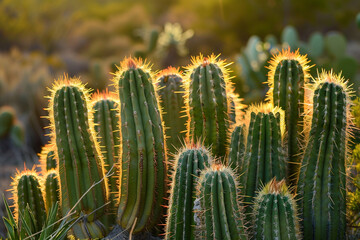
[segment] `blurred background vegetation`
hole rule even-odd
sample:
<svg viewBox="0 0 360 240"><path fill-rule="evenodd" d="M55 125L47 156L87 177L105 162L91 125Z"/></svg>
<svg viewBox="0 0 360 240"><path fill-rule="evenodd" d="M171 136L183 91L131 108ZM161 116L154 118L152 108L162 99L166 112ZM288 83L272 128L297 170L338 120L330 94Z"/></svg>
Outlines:
<svg viewBox="0 0 360 240"><path fill-rule="evenodd" d="M237 91L246 103L263 100L267 89L265 85L267 71L266 66L271 54L282 48L300 49L301 54L307 54L315 66L310 73L315 76L318 68L333 68L335 72L340 72L354 84L354 89L359 95L360 89L360 27L357 28L356 18L360 26L360 16L357 17L360 6L359 0L214 0L137 0L76 0L0 0L0 123L8 127L0 130L0 192L7 188L15 168L25 161L30 167L37 159L37 154L49 138L46 136L48 121L41 117L46 115L47 99L43 97L48 95L47 87L51 86L54 79L65 73L71 76L79 76L90 88L102 90L107 87L118 63L127 55L147 58L153 65L153 70L160 70L171 65L176 67L185 66L190 63L190 56L215 53L233 63L230 67Z"/></svg>

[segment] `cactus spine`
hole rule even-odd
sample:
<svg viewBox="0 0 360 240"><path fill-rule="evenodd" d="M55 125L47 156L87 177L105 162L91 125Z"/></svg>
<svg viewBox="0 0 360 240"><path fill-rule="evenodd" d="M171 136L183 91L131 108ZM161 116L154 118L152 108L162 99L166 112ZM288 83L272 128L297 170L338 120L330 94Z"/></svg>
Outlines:
<svg viewBox="0 0 360 240"><path fill-rule="evenodd" d="M229 167L240 176L244 170L243 169L244 158L246 145L246 127L245 123L240 125L236 126L232 133L231 138L230 146L229 159Z"/></svg>
<svg viewBox="0 0 360 240"><path fill-rule="evenodd" d="M103 156L105 170L109 173L110 169L112 174L109 178L109 199L112 209L116 209L118 190L119 192L117 182L119 177L118 170L119 153L120 143L119 117L118 110L119 104L116 96L107 92L101 93L97 93L92 97L92 101L93 119L95 127L95 131L97 134L99 142L101 152Z"/></svg>
<svg viewBox="0 0 360 240"><path fill-rule="evenodd" d="M254 239L263 239L296 240L301 238L297 216L296 203L286 185L284 180L278 182L275 178L266 185L256 197L254 209L255 220L254 235Z"/></svg>
<svg viewBox="0 0 360 240"><path fill-rule="evenodd" d="M104 172L103 164L99 148L95 138L92 123L89 119L88 114L88 92L78 79L68 79L65 75L64 79L58 80L54 85L50 99L50 118L52 125L53 137L56 141L57 151L57 155L59 163L59 172L61 191L61 209L64 216L74 207L77 213L84 217L81 223L74 225L72 231L76 238L97 238L104 237L107 230L104 225L107 218L107 210L106 203L108 199L107 183Z"/></svg>
<svg viewBox="0 0 360 240"><path fill-rule="evenodd" d="M231 84L228 75L225 62L217 59L214 55L207 57L199 56L192 59L192 66L188 66L188 75L186 85L186 96L187 100L189 117L187 129L187 134L190 139L195 142L201 139L204 141L205 146L210 147L211 145L213 155L219 157L223 157L227 154L228 140L228 130L230 126L230 120L229 116L231 108L230 100L227 96L227 89L231 89Z"/></svg>
<svg viewBox="0 0 360 240"><path fill-rule="evenodd" d="M41 186L41 182L40 178L37 173L33 170L29 170L25 168L24 172L17 172L15 177L12 183L12 189L13 197L15 205L15 215L18 222L21 222L20 214L24 216L28 210L27 208L31 209L32 212L36 221L33 227L32 232L36 232L41 230L46 220L45 203L43 198L43 194Z"/></svg>
<svg viewBox="0 0 360 240"><path fill-rule="evenodd" d="M322 72L318 77L314 85L313 112L310 134L301 168L298 186L299 207L303 221L303 229L304 239L346 239L346 159L347 139L349 135L349 107L350 103L349 96L349 90L345 81L340 75L336 75L331 72Z"/></svg>
<svg viewBox="0 0 360 240"><path fill-rule="evenodd" d="M260 186L268 182L273 178L281 179L285 178L285 157L282 143L284 131L284 115L282 110L276 107L275 108L270 104L265 104L267 105L250 106L248 110L248 129L247 144L245 154L243 167L244 171L240 174L240 184L243 186L242 193L246 197L244 198L246 205L252 202L256 192L260 190ZM250 211L250 207L246 207L246 213Z"/></svg>
<svg viewBox="0 0 360 240"><path fill-rule="evenodd" d="M115 76L115 80L118 86L120 101L122 152L120 184L120 200L117 219L119 225L125 229L129 229L136 223L134 233L142 232L146 229L150 229L157 224L163 210L162 206L166 192L166 173L167 169L163 128L161 117L155 91L150 72L147 68L147 64L143 64L141 60L134 60L130 58L126 58L121 64L120 69Z"/></svg>
<svg viewBox="0 0 360 240"><path fill-rule="evenodd" d="M270 60L269 73L269 78L268 82L270 89L268 93L268 99L273 105L281 108L285 113L285 119L287 134L286 143L287 141L288 159L288 169L287 175L288 183L294 186L296 185L301 158L301 148L305 143L303 134L303 130L305 99L305 84L307 83L309 75L308 71L310 67L308 64L309 62L306 57L299 54L299 51L291 52L289 48L276 55Z"/></svg>
<svg viewBox="0 0 360 240"><path fill-rule="evenodd" d="M183 81L181 73L176 68L170 67L159 73L158 78L157 84L158 88L157 92L161 100L160 103L162 107L163 112L163 119L165 127L165 132L167 137L167 141L168 153L176 153L178 149L180 149L182 145L181 141L185 138L186 134L186 124L187 120L183 113L182 113L185 109L184 94Z"/></svg>
<svg viewBox="0 0 360 240"><path fill-rule="evenodd" d="M170 196L170 200L166 228L166 239L195 239L194 230L195 225L193 207L194 209L194 203L196 196L196 184L201 171L205 168L209 168L211 160L207 149L198 145L188 146L180 151L175 161L175 170L172 178L173 180Z"/></svg>
<svg viewBox="0 0 360 240"><path fill-rule="evenodd" d="M199 236L205 239L222 239L226 240L247 239L245 233L245 229L243 221L243 217L238 204L238 186L233 173L230 169L221 165L214 165L201 173L198 186L198 197L200 200L200 204L201 208L199 214L200 217Z"/></svg>

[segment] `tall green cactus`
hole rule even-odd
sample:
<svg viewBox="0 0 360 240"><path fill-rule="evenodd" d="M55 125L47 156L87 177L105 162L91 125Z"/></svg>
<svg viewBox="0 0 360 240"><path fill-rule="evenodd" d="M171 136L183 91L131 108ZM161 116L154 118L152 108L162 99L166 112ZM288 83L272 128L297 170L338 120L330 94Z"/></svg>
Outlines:
<svg viewBox="0 0 360 240"><path fill-rule="evenodd" d="M105 176L100 150L93 129L92 123L89 119L87 106L89 101L88 96L88 92L78 79L64 79L58 80L54 85L51 93L49 109L50 113L51 126L53 133L53 137L56 141L61 191L61 209L64 216L73 208L80 216L84 216L81 222L72 227L72 231L76 238L96 238L105 237L107 230L106 224L107 218L107 205L108 197L107 180Z"/></svg>
<svg viewBox="0 0 360 240"><path fill-rule="evenodd" d="M227 92L231 89L231 84L228 75L225 62L217 59L214 55L207 57L199 56L192 59L192 65L188 67L188 73L186 87L187 110L189 115L189 119L187 129L187 136L193 141L203 140L206 147L211 147L213 155L219 157L224 157L227 152L229 136L230 119L229 115L231 110L230 100L227 96Z"/></svg>
<svg viewBox="0 0 360 240"><path fill-rule="evenodd" d="M267 94L268 99L273 105L281 108L285 113L285 119L287 134L285 141L287 144L288 155L287 163L288 161L287 175L288 183L294 186L296 185L300 164L302 158L301 154L302 152L301 147L305 144L303 132L304 130L303 124L304 120L304 108L306 104L305 93L305 85L307 84L309 76L310 76L308 72L310 67L308 64L309 62L305 56L300 55L298 50L292 53L289 47L287 50L283 50L276 55L270 60L269 73L269 78L268 83L270 88Z"/></svg>
<svg viewBox="0 0 360 240"><path fill-rule="evenodd" d="M195 239L194 228L196 224L194 218L194 203L196 196L196 184L202 170L210 167L211 161L208 150L198 144L197 144L184 147L177 156L175 162L175 170L172 179L172 186L170 194L170 199L166 229L166 239Z"/></svg>
<svg viewBox="0 0 360 240"><path fill-rule="evenodd" d="M198 197L200 201L200 210L198 214L200 218L200 225L198 226L199 234L198 238L209 239L221 239L226 240L247 239L245 232L243 216L240 209L238 199L238 186L233 173L230 169L221 165L213 165L213 166L202 172L199 182L198 189Z"/></svg>
<svg viewBox="0 0 360 240"><path fill-rule="evenodd" d="M20 213L23 217L26 214L27 208L31 209L33 214L36 221L33 226L29 226L34 233L42 230L44 223L45 225L46 218L45 203L43 198L43 194L41 186L41 180L37 173L33 169L29 170L25 168L25 170L21 172L18 171L12 183L12 190L13 198L15 205L15 216L18 222L18 224L21 220Z"/></svg>
<svg viewBox="0 0 360 240"><path fill-rule="evenodd" d="M143 64L141 60L135 60L131 58L126 58L122 63L115 77L116 84L118 84L118 88L120 100L121 128L122 147L120 185L120 200L117 219L118 224L125 229L129 229L135 224L133 233L149 230L155 225L159 223L159 219L163 211L163 205L166 192L166 176L167 168L164 137L161 115L150 71L147 67L147 64Z"/></svg>
<svg viewBox="0 0 360 240"><path fill-rule="evenodd" d="M278 182L275 178L265 185L265 186L256 197L254 209L254 234L253 239L260 240L265 239L294 240L301 239L301 235L299 229L299 224L296 207L296 203L284 180Z"/></svg>
<svg viewBox="0 0 360 240"><path fill-rule="evenodd" d="M55 204L57 201L59 205L60 203L60 186L58 176L58 172L53 169L48 171L44 177L44 187L45 205L47 213L49 213L51 209ZM60 210L58 216L60 216Z"/></svg>
<svg viewBox="0 0 360 240"><path fill-rule="evenodd" d="M168 153L176 154L177 150L181 148L183 139L186 137L186 121L187 123L186 115L184 116L185 107L183 81L181 71L180 73L178 69L171 67L159 72L157 84L158 88L157 92L160 98L160 104L162 107L163 119L165 127L165 132L167 137L167 141Z"/></svg>
<svg viewBox="0 0 360 240"><path fill-rule="evenodd" d="M247 142L243 166L243 170L240 174L240 183L243 187L241 193L245 196L244 200L246 204L252 203L256 193L262 185L270 181L273 178L281 179L285 178L285 155L282 142L283 141L284 127L284 114L282 110L269 104L261 104L257 106L255 105L249 107L248 112L248 129ZM251 207L247 207L245 212L249 213Z"/></svg>
<svg viewBox="0 0 360 240"><path fill-rule="evenodd" d="M246 144L246 125L244 124L239 124L239 125L235 127L232 133L231 138L230 146L229 159L229 167L240 176L244 170L243 167Z"/></svg>
<svg viewBox="0 0 360 240"><path fill-rule="evenodd" d="M310 134L301 168L297 191L300 214L303 219L302 223L304 239L346 239L346 161L347 141L349 134L349 108L350 102L348 85L340 75L336 75L331 72L322 72L318 77L314 85L313 112Z"/></svg>
<svg viewBox="0 0 360 240"><path fill-rule="evenodd" d="M112 94L106 91L106 92L94 94L92 97L92 103L93 119L95 127L95 131L98 137L101 152L103 156L104 163L104 167L107 172L111 171L109 179L109 199L111 207L115 212L117 202L117 198L119 189L117 183L119 176L118 164L119 158L120 145L119 114L118 115L119 102L115 94Z"/></svg>

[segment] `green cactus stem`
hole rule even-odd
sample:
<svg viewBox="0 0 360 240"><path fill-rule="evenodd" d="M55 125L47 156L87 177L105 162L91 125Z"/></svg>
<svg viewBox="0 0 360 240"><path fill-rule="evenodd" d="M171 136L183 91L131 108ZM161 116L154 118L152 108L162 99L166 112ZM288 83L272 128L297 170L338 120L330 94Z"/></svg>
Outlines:
<svg viewBox="0 0 360 240"><path fill-rule="evenodd" d="M159 220L164 210L163 205L167 187L166 178L167 167L163 128L160 110L150 71L147 67L147 64L143 64L141 60L135 60L131 58L126 58L121 64L114 80L118 86L120 102L122 153L121 160L120 193L120 201L118 210L117 221L120 226L125 229L130 229L135 225L133 233L138 233L143 231L152 229L154 225L159 224Z"/></svg>
<svg viewBox="0 0 360 240"><path fill-rule="evenodd" d="M198 144L185 146L178 154L175 161L175 170L173 174L172 188L171 188L167 222L166 227L166 239L195 239L195 224L193 207L196 196L196 191L197 181L201 171L206 168L210 168L211 161L208 150Z"/></svg>
<svg viewBox="0 0 360 240"><path fill-rule="evenodd" d="M0 138L2 138L6 136L10 131L13 124L15 120L15 111L12 107L8 106L5 106L0 109Z"/></svg>
<svg viewBox="0 0 360 240"><path fill-rule="evenodd" d="M15 205L15 216L19 224L21 218L20 218L19 214L25 216L27 209L27 207L32 210L32 212L36 221L33 227L34 227L33 232L41 231L45 223L46 219L45 203L43 198L43 194L41 186L41 181L39 176L34 170L34 168L31 170L25 168L25 170L21 172L17 171L16 175L13 180L12 184L12 190L13 198Z"/></svg>
<svg viewBox="0 0 360 240"><path fill-rule="evenodd" d="M302 219L302 230L304 239L346 239L346 166L347 144L349 133L349 123L350 118L349 108L350 102L349 97L350 91L341 75L336 75L331 72L323 72L317 78L313 87L314 91L313 106L313 113L309 138L301 167L297 190L300 215Z"/></svg>
<svg viewBox="0 0 360 240"><path fill-rule="evenodd" d="M160 98L160 104L162 108L163 118L167 140L168 153L175 154L182 146L182 142L186 136L186 124L187 120L186 115L184 116L185 107L184 96L184 92L183 81L181 71L180 73L178 69L171 67L159 72L157 84L157 92Z"/></svg>
<svg viewBox="0 0 360 240"><path fill-rule="evenodd" d="M65 78L57 81L54 85L50 99L50 116L53 132L53 137L56 141L61 193L61 209L63 217L73 208L82 219L81 223L74 225L72 232L76 238L84 239L89 238L100 238L105 236L107 231L106 223L108 215L107 208L108 197L107 180L105 176L102 158L98 144L95 138L95 134L93 130L92 121L89 121L87 105L89 101L88 92L78 79L69 79Z"/></svg>
<svg viewBox="0 0 360 240"><path fill-rule="evenodd" d="M246 126L245 124L241 124L237 126L236 126L233 131L231 137L230 147L229 158L229 167L236 173L240 176L244 170L243 168L245 151L246 145Z"/></svg>
<svg viewBox="0 0 360 240"><path fill-rule="evenodd" d="M227 153L230 123L230 119L231 105L230 100L227 95L231 88L231 84L225 62L217 59L214 55L207 57L199 56L192 59L192 65L188 67L188 73L186 85L186 96L188 108L187 109L189 117L187 129L187 136L193 141L203 140L206 147L211 147L213 155L217 157L224 157Z"/></svg>
<svg viewBox="0 0 360 240"><path fill-rule="evenodd" d="M245 204L251 204L253 201L257 191L259 191L261 186L269 181L273 178L281 179L285 178L286 173L285 160L285 155L283 147L284 122L284 114L282 110L269 104L261 104L257 106L255 105L249 107L248 112L248 129L247 142L244 159L243 170L240 174L240 183L243 187L242 192ZM251 212L251 208L246 206L246 213Z"/></svg>
<svg viewBox="0 0 360 240"><path fill-rule="evenodd" d="M309 61L306 56L300 55L298 50L292 53L289 47L287 50L283 50L276 55L269 61L270 65L268 68L270 69L268 82L270 89L267 95L268 99L274 106L279 107L285 112L285 123L287 134L285 141L287 144L288 155L287 164L287 174L288 184L295 186L297 181L300 164L302 157L302 148L305 144L303 132L304 130L304 109L306 104L305 93L305 86L308 81L309 75L308 71L311 66L308 65Z"/></svg>
<svg viewBox="0 0 360 240"><path fill-rule="evenodd" d="M200 201L200 209L198 213L200 220L200 224L198 227L198 238L207 239L222 239L226 240L247 239L245 232L243 216L241 212L238 200L238 185L235 179L234 173L228 168L221 165L213 165L212 167L202 172L199 182L198 189L198 197Z"/></svg>
<svg viewBox="0 0 360 240"><path fill-rule="evenodd" d="M111 208L115 210L116 209L118 192L119 190L117 182L119 177L118 167L120 144L119 116L118 112L119 106L119 102L115 94L112 94L107 91L101 93L93 94L92 101L93 119L94 123L95 131L98 137L101 152L103 156L105 170L108 172L111 170L110 174L112 174L109 178L109 200L111 203Z"/></svg>
<svg viewBox="0 0 360 240"><path fill-rule="evenodd" d="M51 142L42 147L41 153L39 155L40 158L39 158L41 170L43 174L44 176L48 170L49 171L53 169L57 169L57 162L55 154L56 146L55 144Z"/></svg>
<svg viewBox="0 0 360 240"><path fill-rule="evenodd" d="M58 174L56 170L53 169L48 171L44 177L44 187L45 205L47 213L48 213L55 204L56 202L60 203L60 187L59 183ZM60 215L60 210L58 215L59 217Z"/></svg>
<svg viewBox="0 0 360 240"><path fill-rule="evenodd" d="M254 208L254 228L253 232L254 234L253 239L259 240L265 239L294 240L301 239L301 235L299 229L299 224L296 207L296 203L284 180L277 182L275 178L265 185L265 186L256 197Z"/></svg>

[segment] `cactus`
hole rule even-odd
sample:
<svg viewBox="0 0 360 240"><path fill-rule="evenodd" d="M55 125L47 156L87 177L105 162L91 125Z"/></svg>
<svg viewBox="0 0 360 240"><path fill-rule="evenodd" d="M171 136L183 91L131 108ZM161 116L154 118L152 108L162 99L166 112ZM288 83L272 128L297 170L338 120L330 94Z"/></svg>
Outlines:
<svg viewBox="0 0 360 240"><path fill-rule="evenodd" d="M200 212L198 213L200 218L200 225L198 226L199 236L197 237L204 239L228 239L226 240L246 239L244 223L243 222L243 217L238 202L238 186L233 173L230 169L221 165L213 165L212 167L202 172L199 182L197 195L200 201Z"/></svg>
<svg viewBox="0 0 360 240"><path fill-rule="evenodd" d="M99 141L100 149L103 156L105 170L109 173L110 169L112 174L109 178L109 199L112 210L116 208L117 201L117 197L119 189L117 183L119 176L118 171L118 167L120 144L119 116L118 112L119 102L115 94L112 94L107 91L106 92L94 94L92 98L93 119L95 127L95 131L97 134Z"/></svg>
<svg viewBox="0 0 360 240"><path fill-rule="evenodd" d="M275 178L265 185L265 186L257 196L255 201L254 212L254 216L255 220L254 225L254 235L253 239L277 239L281 240L285 239L290 240L294 240L301 239L301 235L299 229L299 222L297 216L296 203L284 180L277 182Z"/></svg>
<svg viewBox="0 0 360 240"><path fill-rule="evenodd" d="M231 138L230 146L229 159L229 167L240 176L244 170L243 169L244 157L246 145L246 126L245 124L241 124L237 126L236 126L232 133Z"/></svg>
<svg viewBox="0 0 360 240"><path fill-rule="evenodd" d="M120 192L120 199L117 218L118 224L125 229L129 229L134 226L134 233L138 233L143 231L152 229L158 222L163 210L162 206L166 192L166 176L167 168L164 137L161 115L150 71L147 64L140 60L135 60L131 58L126 58L121 64L114 80L118 86L120 101L122 153L121 159Z"/></svg>
<svg viewBox="0 0 360 240"><path fill-rule="evenodd" d="M238 94L235 93L233 88L232 88L228 90L227 95L229 99L229 116L230 124L232 125L236 125L234 124L242 122L244 115L243 109L246 108L244 107L246 106L241 103L243 99L240 99Z"/></svg>
<svg viewBox="0 0 360 240"><path fill-rule="evenodd" d="M57 169L57 163L55 155L56 146L55 143L51 142L50 143L43 146L40 155L39 153L39 158L41 171L44 175L47 171L49 171L53 169Z"/></svg>
<svg viewBox="0 0 360 240"><path fill-rule="evenodd" d="M292 26L286 26L283 30L281 37L282 42L284 43L285 47L289 47L292 50L294 50L298 48L300 44L299 42L299 38L297 30Z"/></svg>
<svg viewBox="0 0 360 240"><path fill-rule="evenodd" d="M16 121L12 127L11 126L10 133L10 137L12 141L15 145L15 146L20 147L24 146L25 142L25 132L24 127L18 120L17 123Z"/></svg>
<svg viewBox="0 0 360 240"><path fill-rule="evenodd" d="M195 239L194 230L195 225L193 207L194 209L194 203L196 196L196 187L197 179L200 175L201 170L210 167L211 161L208 150L198 144L192 146L190 145L184 147L177 155L175 165L175 170L172 178L173 180L170 195L170 199L166 229L166 239Z"/></svg>
<svg viewBox="0 0 360 240"><path fill-rule="evenodd" d="M44 176L44 191L46 212L49 213L51 209L55 204L56 202L60 203L60 187L59 183L58 174L56 170L52 169L47 172ZM60 216L60 211L58 211L58 216Z"/></svg>
<svg viewBox="0 0 360 240"><path fill-rule="evenodd" d="M56 81L51 92L49 109L51 122L52 136L56 141L60 183L61 199L61 210L64 217L73 207L80 216L85 216L82 221L72 227L72 232L76 238L97 238L104 237L107 231L106 225L107 217L107 208L106 204L108 199L107 179L105 177L102 158L93 130L92 121L89 121L87 105L89 101L88 96L88 92L78 79L69 79L65 75L64 78Z"/></svg>
<svg viewBox="0 0 360 240"><path fill-rule="evenodd" d="M301 158L301 146L304 146L303 126L304 118L303 120L305 101L305 84L307 84L310 75L308 73L310 66L306 64L310 63L305 56L300 55L298 50L292 53L289 47L287 50L283 50L271 59L269 68L270 70L268 75L269 77L268 83L270 87L267 96L269 102L285 111L285 120L287 133L287 139L286 139L288 154L288 172L287 174L288 184L295 185L297 181L297 177Z"/></svg>
<svg viewBox="0 0 360 240"><path fill-rule="evenodd" d="M349 126L348 122L350 121L349 110L350 101L349 96L350 91L341 75L336 75L331 72L327 72L323 71L316 80L314 85L313 114L310 133L301 167L297 190L299 209L303 220L302 224L304 239L346 239L346 165L347 141L349 134Z"/></svg>
<svg viewBox="0 0 360 240"><path fill-rule="evenodd" d="M186 123L187 121L186 116L182 116L185 109L184 97L184 92L182 74L177 68L169 67L158 74L157 78L158 94L161 100L160 103L162 107L163 112L163 119L165 127L165 131L167 138L167 142L168 152L173 154L177 152L177 150L181 148L182 142L186 135Z"/></svg>
<svg viewBox="0 0 360 240"><path fill-rule="evenodd" d="M10 131L15 119L15 113L14 109L8 106L4 106L6 107L2 107L0 111L0 136L1 138L6 136Z"/></svg>
<svg viewBox="0 0 360 240"><path fill-rule="evenodd" d="M284 112L276 106L275 108L270 104L261 104L257 106L255 105L250 106L247 113L248 114L247 119L248 119L247 126L248 130L247 143L245 152L244 161L240 178L240 184L243 186L242 193L246 205L252 202L256 192L260 190L260 186L268 182L273 178L281 179L285 178L285 156L283 148L284 122ZM250 213L250 207L246 207L246 213Z"/></svg>
<svg viewBox="0 0 360 240"><path fill-rule="evenodd" d="M31 209L33 216L34 214L35 223L31 226L30 226L33 233L40 231L45 223L46 219L45 204L43 197L43 194L41 186L41 180L34 168L31 170L25 168L25 170L21 172L17 171L15 176L11 185L12 189L13 198L15 205L15 217L18 223L21 222L22 217L20 215L24 216L28 212L27 208Z"/></svg>
<svg viewBox="0 0 360 240"><path fill-rule="evenodd" d="M205 145L212 148L212 152L214 156L221 157L225 156L227 152L229 132L228 131L230 123L229 115L230 113L230 100L227 95L231 88L231 84L228 75L225 62L221 60L217 60L216 56L212 55L208 57L204 57L201 55L192 59L192 65L188 67L188 73L186 85L186 98L188 107L187 111L189 117L187 129L187 136L193 141L203 140Z"/></svg>

